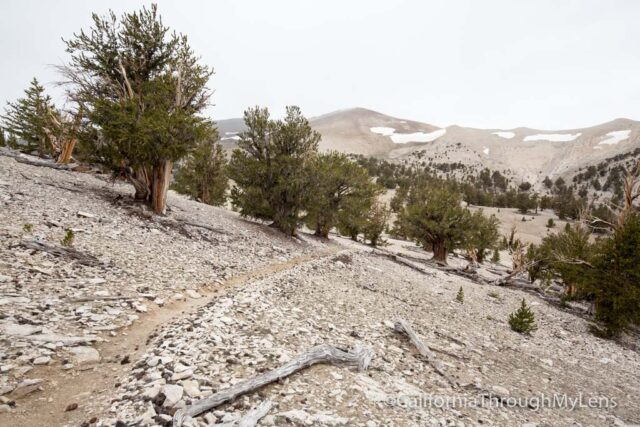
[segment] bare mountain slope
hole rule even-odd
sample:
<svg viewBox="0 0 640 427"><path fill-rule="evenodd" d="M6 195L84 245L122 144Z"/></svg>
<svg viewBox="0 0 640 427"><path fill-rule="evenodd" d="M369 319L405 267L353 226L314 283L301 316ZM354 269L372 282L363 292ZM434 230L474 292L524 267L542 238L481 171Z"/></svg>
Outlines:
<svg viewBox="0 0 640 427"><path fill-rule="evenodd" d="M400 161L447 163L460 162L464 164L504 171L511 171L510 176L537 184L546 176L569 176L580 168L597 163L608 158L640 148L640 122L622 118L588 128L563 130L540 130L523 127L512 129L477 129L454 125L446 128L439 128L429 124L396 118L362 108L354 108L334 112L310 119L311 125L322 134L321 149L373 156ZM219 121L223 143L231 147L237 137L235 132L243 131L242 121L237 119Z"/></svg>

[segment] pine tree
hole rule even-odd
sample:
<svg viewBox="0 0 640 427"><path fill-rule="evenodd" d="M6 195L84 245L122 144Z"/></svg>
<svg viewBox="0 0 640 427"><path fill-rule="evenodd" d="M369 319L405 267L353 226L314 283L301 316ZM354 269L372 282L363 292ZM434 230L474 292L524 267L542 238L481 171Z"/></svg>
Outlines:
<svg viewBox="0 0 640 427"><path fill-rule="evenodd" d="M468 231L467 235L465 239L467 247L473 250L477 258L477 262L482 263L486 258L488 250L497 243L499 236L498 226L499 222L495 215L488 217L484 215L482 209L474 212L469 218Z"/></svg>
<svg viewBox="0 0 640 427"><path fill-rule="evenodd" d="M520 308L514 313L510 314L508 321L511 329L519 333L528 335L537 329L535 321L535 317L533 311L528 307L524 298L523 297Z"/></svg>
<svg viewBox="0 0 640 427"><path fill-rule="evenodd" d="M50 111L55 111L55 107L49 96L45 94L44 87L40 85L37 79L34 77L29 86L25 91L25 97L21 98L14 102L9 102L5 108L5 113L2 117L2 128L12 135L20 139L26 145L19 147L25 152L37 151L40 156L50 155L53 154L47 137L46 130L49 117Z"/></svg>
<svg viewBox="0 0 640 427"><path fill-rule="evenodd" d="M415 182L409 192L403 208L399 214L396 223L396 228L400 233L413 239L418 243L422 245L425 250L433 250L433 260L447 264L447 254L453 249L464 246L469 228L471 213L462 206L462 195L449 189L443 184L428 185L423 182Z"/></svg>
<svg viewBox="0 0 640 427"><path fill-rule="evenodd" d="M313 197L309 198L305 207L307 212L306 218L307 226L315 231L316 236L327 238L330 230L337 225L341 212L347 209L352 209L354 205L362 206L369 205L380 191L372 181L366 170L351 160L346 155L336 152L331 152L317 155L310 164L309 181L308 188L313 189ZM365 221L369 212L363 210L359 213Z"/></svg>
<svg viewBox="0 0 640 427"><path fill-rule="evenodd" d="M6 139L5 134L1 127L0 128L0 147L4 147L7 146L8 143Z"/></svg>
<svg viewBox="0 0 640 427"><path fill-rule="evenodd" d="M555 220L554 222L553 218L549 218L546 225L547 228L551 228L555 227Z"/></svg>
<svg viewBox="0 0 640 427"><path fill-rule="evenodd" d="M271 221L273 226L287 234L294 236L303 219L301 214L309 199L314 196L313 189L308 187L310 164L316 155L320 134L312 129L298 107L289 106L284 120L271 120L267 109L258 107L247 109L244 116L248 130L240 135L239 148L234 150L229 166L229 176L235 183L230 195L234 207L240 211L241 215Z"/></svg>
<svg viewBox="0 0 640 427"><path fill-rule="evenodd" d="M226 199L225 193L227 188L226 165L226 159L221 146L217 141L217 131L213 130L209 136L201 140L179 168L176 173L173 188L178 192L186 194L199 201L211 205L222 205Z"/></svg>
<svg viewBox="0 0 640 427"><path fill-rule="evenodd" d="M605 329L602 335L609 337L617 336L631 325L640 325L640 212L636 212L629 215L622 226L614 231L613 235L599 243L596 250L598 254L593 261L593 269L585 269L586 273L582 277L586 284L586 289L595 306L595 318L604 325Z"/></svg>
<svg viewBox="0 0 640 427"><path fill-rule="evenodd" d="M210 68L199 63L199 59L189 46L186 36L171 32L163 23L156 6L135 12L125 13L119 20L113 12L104 18L94 14L92 28L74 35L72 39L65 41L70 58L69 65L63 68L63 74L67 81L72 99L86 108L85 114L91 126L85 133L94 137L87 143L93 147L94 160L130 182L134 186L136 199L147 201L155 213L164 214L166 209L166 197L174 163L191 151L210 131L211 123L201 115L211 94L206 85L213 72Z"/></svg>
<svg viewBox="0 0 640 427"><path fill-rule="evenodd" d="M382 202L375 202L369 212L363 225L362 230L365 239L370 241L370 244L375 247L386 242L382 241L381 243L381 236L387 227L391 212L389 208Z"/></svg>
<svg viewBox="0 0 640 427"><path fill-rule="evenodd" d="M463 302L464 304L464 292L462 286L461 286L458 291L456 297L456 301L462 304Z"/></svg>

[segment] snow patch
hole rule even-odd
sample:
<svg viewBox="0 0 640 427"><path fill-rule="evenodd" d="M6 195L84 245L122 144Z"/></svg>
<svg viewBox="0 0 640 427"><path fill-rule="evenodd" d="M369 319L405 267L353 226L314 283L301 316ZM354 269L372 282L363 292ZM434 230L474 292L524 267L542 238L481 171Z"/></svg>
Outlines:
<svg viewBox="0 0 640 427"><path fill-rule="evenodd" d="M430 142L440 137L446 133L446 129L441 129L427 133L423 132L407 133L396 133L395 129L390 127L370 127L371 132L385 136L389 136L394 143L403 144L413 142Z"/></svg>
<svg viewBox="0 0 640 427"><path fill-rule="evenodd" d="M371 132L385 136L389 136L393 134L394 134L395 130L394 128L388 127L371 127L370 130Z"/></svg>
<svg viewBox="0 0 640 427"><path fill-rule="evenodd" d="M614 145L625 140L629 138L631 130L622 130L620 131L613 131L606 134L608 138L604 139L597 144L599 145Z"/></svg>
<svg viewBox="0 0 640 427"><path fill-rule="evenodd" d="M515 135L515 133L510 131L499 131L491 133L502 138L508 139L512 139Z"/></svg>
<svg viewBox="0 0 640 427"><path fill-rule="evenodd" d="M483 153L488 156L490 152L490 149L489 148L485 146L483 150Z"/></svg>
<svg viewBox="0 0 640 427"><path fill-rule="evenodd" d="M573 141L581 135L581 132L576 134L541 134L531 135L524 138L524 141L542 141L544 140L554 142L566 142Z"/></svg>
<svg viewBox="0 0 640 427"><path fill-rule="evenodd" d="M230 140L235 140L237 141L241 139L241 137L237 135L232 135L234 136L230 136L222 138L221 137L221 141Z"/></svg>
<svg viewBox="0 0 640 427"><path fill-rule="evenodd" d="M412 142L429 142L433 141L442 136L446 133L446 129L440 129L435 131L427 133L423 132L418 132L406 134L395 133L390 137L394 143L402 144Z"/></svg>

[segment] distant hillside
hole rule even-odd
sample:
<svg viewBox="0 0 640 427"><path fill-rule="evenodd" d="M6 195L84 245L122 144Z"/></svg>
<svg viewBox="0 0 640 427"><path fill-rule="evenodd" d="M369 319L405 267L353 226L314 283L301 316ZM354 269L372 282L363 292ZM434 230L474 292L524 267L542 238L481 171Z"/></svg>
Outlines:
<svg viewBox="0 0 640 427"><path fill-rule="evenodd" d="M428 124L389 116L362 108L353 108L330 113L310 119L311 126L322 134L321 150L337 150L342 152L372 156L403 162L425 164L460 163L480 169L486 167L495 170L505 171L516 180L528 181L538 188L545 176L555 177L560 176L571 177L582 168L599 163L615 156L631 152L640 147L640 122L622 118L588 128L564 130L540 130L523 127L514 129L475 129L455 125L443 128ZM218 121L223 144L228 148L234 147L237 133L245 129L241 118Z"/></svg>

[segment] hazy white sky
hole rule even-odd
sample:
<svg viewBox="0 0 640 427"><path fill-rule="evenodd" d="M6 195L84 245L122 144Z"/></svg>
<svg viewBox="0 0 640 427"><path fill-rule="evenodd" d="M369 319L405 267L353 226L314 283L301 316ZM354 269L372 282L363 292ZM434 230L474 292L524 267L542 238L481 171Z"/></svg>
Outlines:
<svg viewBox="0 0 640 427"><path fill-rule="evenodd" d="M193 47L216 72L209 86L215 89L211 114L215 120L240 116L247 105L265 105L278 116L287 104L299 104L308 117L339 109L361 106L395 116L423 121L441 126L452 124L490 128L530 127L560 129L593 125L619 117L640 119L640 24L640 1L631 0L427 1L268 0L188 1L157 1L165 23L189 36ZM110 7L118 13L150 3L138 1L23 0L2 0L0 7L0 102L17 98L35 75L55 94L53 83L59 79L53 66L67 60L61 39L90 24L91 11L105 14Z"/></svg>

